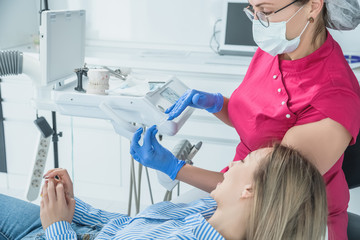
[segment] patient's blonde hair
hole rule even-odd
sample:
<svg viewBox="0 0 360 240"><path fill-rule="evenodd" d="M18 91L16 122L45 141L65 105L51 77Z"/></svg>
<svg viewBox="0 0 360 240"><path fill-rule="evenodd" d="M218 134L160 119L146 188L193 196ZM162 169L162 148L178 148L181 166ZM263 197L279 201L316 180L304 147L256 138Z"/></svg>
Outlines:
<svg viewBox="0 0 360 240"><path fill-rule="evenodd" d="M325 237L327 217L327 205L325 185L324 181L321 175L315 167L297 151L288 147L276 144L273 149L259 167L254 175L254 200L250 216L249 227L247 233L247 239L252 240L281 240L285 239L298 240L310 240L321 239Z"/></svg>

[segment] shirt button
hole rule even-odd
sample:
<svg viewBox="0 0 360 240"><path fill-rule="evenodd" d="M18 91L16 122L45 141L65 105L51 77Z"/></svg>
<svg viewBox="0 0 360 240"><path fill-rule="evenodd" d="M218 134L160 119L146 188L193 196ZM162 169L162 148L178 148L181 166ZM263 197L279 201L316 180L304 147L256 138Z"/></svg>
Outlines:
<svg viewBox="0 0 360 240"><path fill-rule="evenodd" d="M279 94L281 92L281 88L279 88L278 90Z"/></svg>
<svg viewBox="0 0 360 240"><path fill-rule="evenodd" d="M273 79L276 79L277 77L277 75L273 75Z"/></svg>
<svg viewBox="0 0 360 240"><path fill-rule="evenodd" d="M289 118L291 117L290 114L286 114L286 118L290 119Z"/></svg>
<svg viewBox="0 0 360 240"><path fill-rule="evenodd" d="M285 101L283 101L282 100L281 105L284 105L285 103Z"/></svg>

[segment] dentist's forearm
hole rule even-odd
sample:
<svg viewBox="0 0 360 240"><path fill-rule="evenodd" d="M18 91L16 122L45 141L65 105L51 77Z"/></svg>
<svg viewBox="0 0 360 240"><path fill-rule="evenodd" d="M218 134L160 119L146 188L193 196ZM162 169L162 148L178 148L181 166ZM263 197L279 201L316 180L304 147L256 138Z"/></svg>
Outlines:
<svg viewBox="0 0 360 240"><path fill-rule="evenodd" d="M200 189L207 192L210 192L215 189L218 183L223 181L223 173L219 172L216 172L203 169L187 164L185 164L179 171L176 178L180 181L184 182Z"/></svg>
<svg viewBox="0 0 360 240"><path fill-rule="evenodd" d="M229 118L228 111L228 107L229 99L225 97L224 96L224 101L223 106L220 112L214 113L215 116L223 122L228 125L232 127L233 127L233 126Z"/></svg>

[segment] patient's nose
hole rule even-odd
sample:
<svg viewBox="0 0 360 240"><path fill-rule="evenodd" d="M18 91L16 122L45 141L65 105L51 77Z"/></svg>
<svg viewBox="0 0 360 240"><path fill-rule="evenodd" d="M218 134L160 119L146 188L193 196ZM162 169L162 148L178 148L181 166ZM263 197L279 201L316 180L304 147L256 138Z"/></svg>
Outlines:
<svg viewBox="0 0 360 240"><path fill-rule="evenodd" d="M234 160L236 161L232 161L229 165L229 169L230 168L239 163L241 161L239 160Z"/></svg>

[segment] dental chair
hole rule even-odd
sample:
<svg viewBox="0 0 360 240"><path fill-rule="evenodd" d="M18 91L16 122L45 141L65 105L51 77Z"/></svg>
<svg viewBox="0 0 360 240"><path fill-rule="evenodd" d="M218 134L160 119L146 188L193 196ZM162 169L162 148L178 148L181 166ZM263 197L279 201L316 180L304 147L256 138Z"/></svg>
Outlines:
<svg viewBox="0 0 360 240"><path fill-rule="evenodd" d="M349 189L353 189L359 187L360 187L360 132L357 138L356 144L348 147L345 152L344 155L343 169ZM360 215L355 214L348 211L348 227L347 231L349 240L360 240Z"/></svg>

